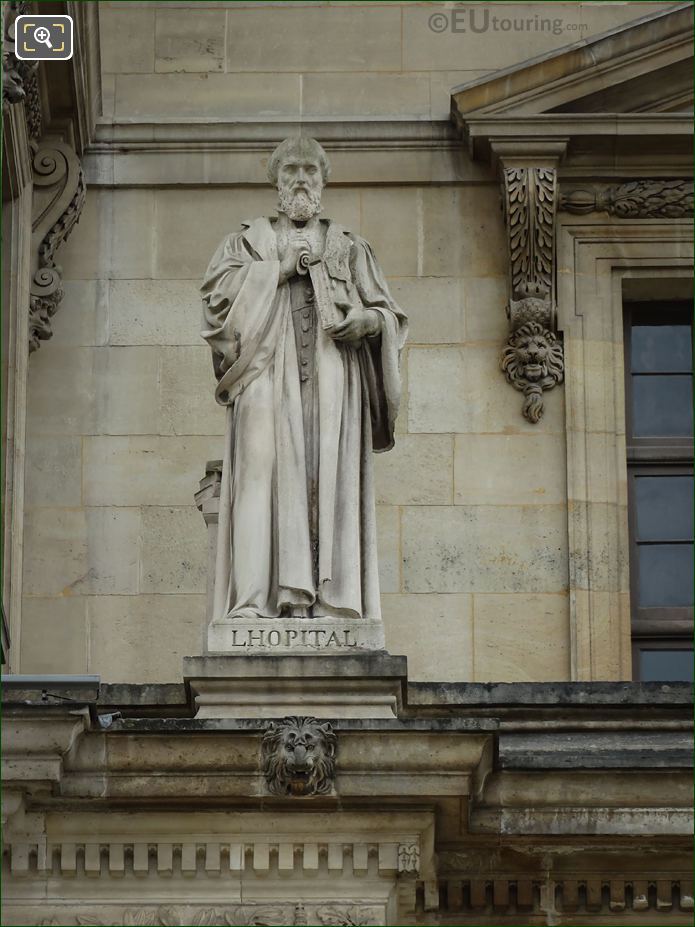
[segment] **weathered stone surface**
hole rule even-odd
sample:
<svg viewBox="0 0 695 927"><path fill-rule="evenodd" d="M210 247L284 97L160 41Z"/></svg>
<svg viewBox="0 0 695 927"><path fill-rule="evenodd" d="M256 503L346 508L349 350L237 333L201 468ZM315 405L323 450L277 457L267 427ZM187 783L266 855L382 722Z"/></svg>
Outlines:
<svg viewBox="0 0 695 927"><path fill-rule="evenodd" d="M158 427L164 433L183 435L203 434L208 435L224 435L226 410L213 401L205 401L203 397L208 397L213 394L216 383L209 357L209 351L204 344L194 346L166 347L161 349L160 356L159 408L157 418Z"/></svg>
<svg viewBox="0 0 695 927"><path fill-rule="evenodd" d="M408 658L408 678L414 681L435 677L439 680L465 681L473 679L473 597L469 595L382 595L382 604L387 648L390 652L399 651Z"/></svg>
<svg viewBox="0 0 695 927"><path fill-rule="evenodd" d="M466 66L473 69L495 69L507 67L519 61L519 47L523 43L523 58L531 58L580 40L635 18L635 7L606 7L583 4L562 4L555 7L541 7L532 3L503 3L488 7L459 7L453 29L451 15L456 8L409 5L403 7L403 67L407 70L449 70L460 68L464 57ZM429 25L432 11L446 15L446 25L442 28L442 20L437 21L435 30ZM658 4L639 4L639 16L658 11Z"/></svg>
<svg viewBox="0 0 695 927"><path fill-rule="evenodd" d="M469 342L488 341L503 342L508 334L508 323L503 310L507 300L507 282L504 277L486 276L466 276L463 282L463 289L465 296L465 340Z"/></svg>
<svg viewBox="0 0 695 927"><path fill-rule="evenodd" d="M615 707L629 708L639 706L670 706L674 709L688 709L691 702L692 684L686 683L639 682L572 682L549 683L488 683L444 684L421 682L408 687L408 700L410 704L452 704L498 710L537 705L563 712L570 708L579 709L589 706L594 710L606 705L609 711Z"/></svg>
<svg viewBox="0 0 695 927"><path fill-rule="evenodd" d="M32 431L36 434L60 434L77 435L94 433L96 426L96 385L94 373L94 349L89 347L53 346L51 351L39 351L32 360L33 376L29 378L27 398Z"/></svg>
<svg viewBox="0 0 695 927"><path fill-rule="evenodd" d="M306 26L305 20L289 7L275 8L271 17L261 8L234 10L228 45L228 68L246 72L257 71L397 71L401 70L400 51L400 9L380 6L367 7L359 18L349 8L312 7L310 30Z"/></svg>
<svg viewBox="0 0 695 927"><path fill-rule="evenodd" d="M465 242L467 237L466 218L462 188L445 186L441 188L437 186L423 189L422 196L423 249L421 263L421 274L434 277L456 275L467 272Z"/></svg>
<svg viewBox="0 0 695 927"><path fill-rule="evenodd" d="M142 9L134 5L127 11L114 9L105 4L99 10L100 29L99 34L101 46L101 60L102 68L105 73L148 73L154 69L155 9Z"/></svg>
<svg viewBox="0 0 695 927"><path fill-rule="evenodd" d="M109 277L126 279L141 278L151 278L154 274L155 239L152 233L155 223L155 196L153 191L144 189L120 189L115 192L111 201L105 204L106 211L101 220L111 234L110 245L102 251L103 259L108 260Z"/></svg>
<svg viewBox="0 0 695 927"><path fill-rule="evenodd" d="M211 119L231 119L235 117L282 116L296 117L300 111L300 75L265 73L260 81L255 73L220 73L150 74L142 75L116 74L114 101L114 114L116 119L133 117L157 119L162 116L180 118L205 116Z"/></svg>
<svg viewBox="0 0 695 927"><path fill-rule="evenodd" d="M690 767L693 761L693 741L690 733L666 731L656 733L643 731L619 733L598 731L587 733L550 733L529 735L516 733L500 737L500 767L508 769L528 769L567 768L571 769L652 768Z"/></svg>
<svg viewBox="0 0 695 927"><path fill-rule="evenodd" d="M388 455L377 455L374 460L375 470L375 493L377 502L390 505L451 504L453 488L453 441L450 435L401 435Z"/></svg>
<svg viewBox="0 0 695 927"><path fill-rule="evenodd" d="M205 593L207 567L206 530L199 514L193 505L185 507L147 506L142 509L142 537L141 592L169 594L186 593Z"/></svg>
<svg viewBox="0 0 695 927"><path fill-rule="evenodd" d="M158 72L216 72L225 70L225 30L226 11L199 10L175 11L162 9L157 11L155 30L155 61L154 70Z"/></svg>
<svg viewBox="0 0 695 927"><path fill-rule="evenodd" d="M519 505L564 504L567 496L566 487L565 440L563 435L471 435L455 437L455 503L466 505Z"/></svg>
<svg viewBox="0 0 695 927"><path fill-rule="evenodd" d="M202 461L222 457L220 437L203 437L193 436L184 438L151 436L131 437L104 436L87 438L84 443L84 502L88 505L190 505L192 489L196 486Z"/></svg>
<svg viewBox="0 0 695 927"><path fill-rule="evenodd" d="M464 325L464 304L475 312L478 310L477 293L472 292L468 299L469 289L460 277L392 277L389 281L389 287L394 297L409 315L409 344L449 344L465 340Z"/></svg>
<svg viewBox="0 0 695 927"><path fill-rule="evenodd" d="M24 592L30 595L138 594L139 589L140 513L137 508L105 508L65 509L42 508L28 510L25 522Z"/></svg>
<svg viewBox="0 0 695 927"><path fill-rule="evenodd" d="M400 591L401 548L400 543L400 510L398 506L390 505L377 505L377 542L379 570L380 589L382 593L391 593Z"/></svg>
<svg viewBox="0 0 695 927"><path fill-rule="evenodd" d="M107 212L111 206L113 194L102 190L90 190L90 194L86 199L80 220L61 252L61 263L65 280L92 280L106 275L108 255L110 250L111 226Z"/></svg>
<svg viewBox="0 0 695 927"><path fill-rule="evenodd" d="M462 236L463 248L463 271L467 276L484 277L506 277L508 270L508 254L499 202L499 190L496 184L468 185L461 189L459 201L460 215L466 227L466 234Z"/></svg>
<svg viewBox="0 0 695 927"><path fill-rule="evenodd" d="M341 74L310 73L303 76L302 113L308 116L323 116L365 117L386 115L391 116L428 116L430 109L430 91L428 75L422 74L409 74L397 73L391 74L371 73Z"/></svg>
<svg viewBox="0 0 695 927"><path fill-rule="evenodd" d="M465 366L467 358L464 348L450 346L432 348L410 347L408 354L408 427L411 432L461 432L469 430L466 426L471 414L467 402L462 398L466 396Z"/></svg>
<svg viewBox="0 0 695 927"><path fill-rule="evenodd" d="M557 681L570 678L570 636L568 596L562 595L485 595L475 594L474 599L474 678L478 681ZM539 588L545 588L549 585L547 581Z"/></svg>
<svg viewBox="0 0 695 927"><path fill-rule="evenodd" d="M24 597L22 613L20 672L28 674L61 673L84 674L88 669L88 640L86 624L86 598L79 596L58 598Z"/></svg>
<svg viewBox="0 0 695 927"><path fill-rule="evenodd" d="M413 276L418 274L420 264L418 238L418 191L409 188L398 187L393 189L374 189L362 202L362 234L370 243L386 276Z"/></svg>
<svg viewBox="0 0 695 927"><path fill-rule="evenodd" d="M159 352L155 347L102 347L95 350L94 359L96 394L94 433L117 435L153 434L159 432L161 419L159 407Z"/></svg>
<svg viewBox="0 0 695 927"><path fill-rule="evenodd" d="M63 284L64 296L61 304L60 315L53 327L52 347L65 346L96 346L105 345L109 338L109 310L108 287L106 281L96 280L65 280Z"/></svg>
<svg viewBox="0 0 695 927"><path fill-rule="evenodd" d="M188 653L201 652L204 622L205 595L150 595L133 596L92 596L87 599L87 616L89 624L89 672L99 673L103 681L123 683L168 683L180 680L182 659Z"/></svg>
<svg viewBox="0 0 695 927"><path fill-rule="evenodd" d="M199 280L180 280L158 279L154 280L112 280L109 284L109 340L112 345L200 345L199 326Z"/></svg>
<svg viewBox="0 0 695 927"><path fill-rule="evenodd" d="M80 506L82 502L82 442L79 436L40 435L29 433L27 437L25 500L26 506Z"/></svg>
<svg viewBox="0 0 695 927"><path fill-rule="evenodd" d="M566 517L564 506L477 506L405 506L402 514L404 589L408 592L446 592L529 593L541 589L550 592L562 592L567 588Z"/></svg>

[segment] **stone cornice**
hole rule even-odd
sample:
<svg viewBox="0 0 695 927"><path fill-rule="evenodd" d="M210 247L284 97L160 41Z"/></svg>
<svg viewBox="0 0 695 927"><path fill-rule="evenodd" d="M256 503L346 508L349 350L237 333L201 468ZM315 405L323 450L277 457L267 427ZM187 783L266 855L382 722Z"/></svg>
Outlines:
<svg viewBox="0 0 695 927"><path fill-rule="evenodd" d="M588 38L455 88L452 94L454 111L464 117L486 113L502 113L512 115L530 115L544 112L612 85L624 82L647 71L655 71L692 56L693 11L691 2L647 15L602 34Z"/></svg>
<svg viewBox="0 0 695 927"><path fill-rule="evenodd" d="M692 146L692 118L685 114L663 113L634 113L622 114L600 113L550 113L531 116L519 115L480 115L457 117L457 123L471 156L477 160L489 160L495 143L514 144L521 150L525 146L538 144L543 140L565 140L571 156L572 141L578 140L597 139L604 142L618 137L623 143L633 140L649 138L658 141L664 154L668 152L670 144L685 142L688 149ZM595 161L595 167L603 174L600 156Z"/></svg>

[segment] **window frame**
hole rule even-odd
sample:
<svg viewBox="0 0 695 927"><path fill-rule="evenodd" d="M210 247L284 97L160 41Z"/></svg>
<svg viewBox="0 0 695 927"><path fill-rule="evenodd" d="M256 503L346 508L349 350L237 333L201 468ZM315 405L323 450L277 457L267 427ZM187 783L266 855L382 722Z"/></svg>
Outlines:
<svg viewBox="0 0 695 927"><path fill-rule="evenodd" d="M632 646L632 663L633 679L640 680L640 651L645 650L687 650L693 652L695 648L692 636L688 637L643 636L641 635L633 637Z"/></svg>
<svg viewBox="0 0 695 927"><path fill-rule="evenodd" d="M690 320L692 346L692 303L686 300L668 301L651 300L642 302L624 300L623 307L626 448L627 452L627 489L629 540L629 562L631 613L633 678L639 678L639 652L644 649L693 649L693 608L689 606L640 607L638 603L639 580L635 480L638 476L681 475L693 476L693 440L683 436L659 437L633 435L633 376L631 366L632 331L635 324L654 322L683 324L684 317Z"/></svg>

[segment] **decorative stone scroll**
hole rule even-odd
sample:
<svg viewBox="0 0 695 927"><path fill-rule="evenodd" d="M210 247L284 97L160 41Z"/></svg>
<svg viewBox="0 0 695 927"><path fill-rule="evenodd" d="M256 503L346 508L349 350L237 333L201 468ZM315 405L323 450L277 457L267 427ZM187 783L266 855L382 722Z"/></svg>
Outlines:
<svg viewBox="0 0 695 927"><path fill-rule="evenodd" d="M3 113L10 107L24 100L27 129L30 139L39 139L42 128L42 116L38 80L38 62L19 60L15 54L15 25L17 16L30 13L29 4L24 0L8 0L2 3L3 50L3 68L2 87Z"/></svg>
<svg viewBox="0 0 695 927"><path fill-rule="evenodd" d="M557 171L549 167L503 167L503 199L509 246L510 268L510 297L507 311L510 327L510 336L502 356L501 366L509 383L525 395L522 412L529 422L536 424L543 414L543 392L562 382L564 371L562 346L556 335L557 316L554 298L554 245L557 204Z"/></svg>
<svg viewBox="0 0 695 927"><path fill-rule="evenodd" d="M55 142L37 149L33 161L33 182L34 186L32 232L32 253L34 264L31 288L29 330L29 353L38 349L41 341L49 339L52 335L51 320L63 297L61 268L55 262L56 251L66 241L79 218L85 201L85 185L83 171L78 157L70 146L62 142Z"/></svg>
<svg viewBox="0 0 695 927"><path fill-rule="evenodd" d="M567 212L581 215L596 211L602 211L618 218L685 218L692 217L694 212L694 185L691 179L673 180L648 180L644 179L602 188L585 188L572 191L562 196L560 200L560 209Z"/></svg>
<svg viewBox="0 0 695 927"><path fill-rule="evenodd" d="M269 791L274 794L305 797L330 793L334 785L337 738L329 722L321 722L312 717L287 717L278 722L272 722L265 731L262 741L262 768Z"/></svg>

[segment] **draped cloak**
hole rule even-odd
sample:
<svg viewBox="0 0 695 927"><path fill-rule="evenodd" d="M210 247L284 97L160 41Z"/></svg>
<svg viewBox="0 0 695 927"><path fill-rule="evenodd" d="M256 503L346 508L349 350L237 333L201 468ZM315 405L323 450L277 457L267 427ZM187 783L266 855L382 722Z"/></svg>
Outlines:
<svg viewBox="0 0 695 927"><path fill-rule="evenodd" d="M318 561L311 549L305 439L298 359L292 321L289 283L279 283L280 264L275 231L269 218L259 218L225 238L210 262L202 287L204 324L202 335L211 347L217 381L216 400L227 408L216 565L213 622L236 618L276 618L284 611L358 618L380 618L375 512L371 452L391 449L400 394L400 354L407 332L407 318L392 299L368 242L329 221L323 260L333 288L343 301L376 310L382 318L381 335L352 345L335 341L317 324L314 363L318 401Z"/></svg>

